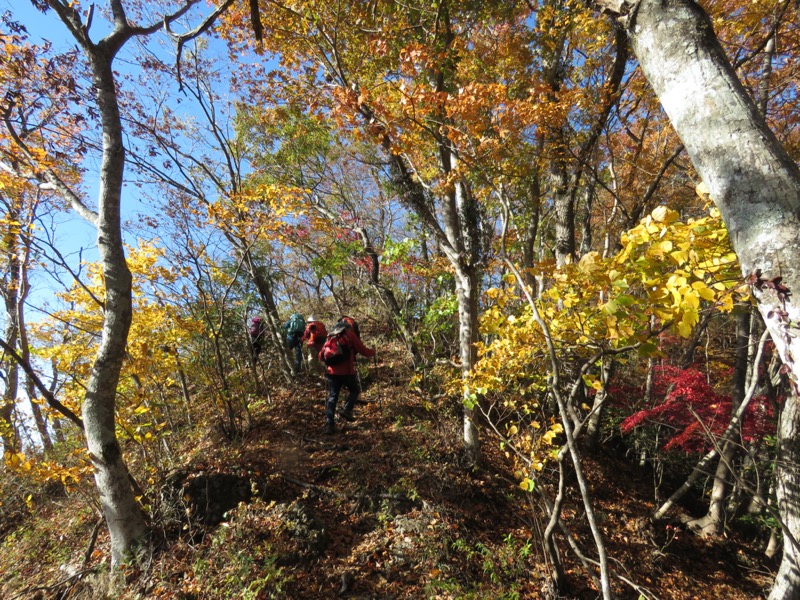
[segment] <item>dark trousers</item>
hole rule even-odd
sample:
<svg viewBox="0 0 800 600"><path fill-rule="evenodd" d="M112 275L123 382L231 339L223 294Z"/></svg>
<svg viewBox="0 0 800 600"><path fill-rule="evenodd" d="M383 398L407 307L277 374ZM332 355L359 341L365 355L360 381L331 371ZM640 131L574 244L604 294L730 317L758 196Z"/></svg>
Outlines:
<svg viewBox="0 0 800 600"><path fill-rule="evenodd" d="M352 412L361 390L358 378L355 374L349 375L333 375L327 374L328 386L328 397L325 410L325 415L326 423L333 423L337 404L340 392L343 387L347 388L349 392L344 407L344 411L350 413Z"/></svg>
<svg viewBox="0 0 800 600"><path fill-rule="evenodd" d="M294 351L294 369L295 373L299 373L301 368L302 358L302 343L300 335L291 335L287 337L287 343L288 347Z"/></svg>

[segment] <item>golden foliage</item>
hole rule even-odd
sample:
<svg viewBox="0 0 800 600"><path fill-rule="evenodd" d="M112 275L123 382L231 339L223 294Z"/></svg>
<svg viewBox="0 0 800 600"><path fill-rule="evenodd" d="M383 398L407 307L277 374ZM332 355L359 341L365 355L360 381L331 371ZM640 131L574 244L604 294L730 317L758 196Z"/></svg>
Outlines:
<svg viewBox="0 0 800 600"><path fill-rule="evenodd" d="M710 210L708 216L683 223L676 212L660 206L622 237L622 251L606 260L594 251L583 256L578 263L548 272L551 285L537 301L538 310L545 319L562 365L582 363L607 351L629 348L644 356L659 354L656 336L666 326L682 337L690 335L702 310L732 311L735 296L748 293L742 284L736 257L730 248L727 234L717 209ZM508 285L503 288L491 288L484 293L488 306L481 318L481 331L492 341L477 345L481 358L473 372L472 389L495 402L498 413L505 416L504 444L516 450L507 454L516 461L524 489L530 488L531 470L540 470L552 454L551 448L562 431L560 424L552 422L547 430L541 427L542 410L551 382L551 366L544 337L527 304L521 304L516 286ZM599 391L603 384L595 374L597 364L583 376L584 384Z"/></svg>

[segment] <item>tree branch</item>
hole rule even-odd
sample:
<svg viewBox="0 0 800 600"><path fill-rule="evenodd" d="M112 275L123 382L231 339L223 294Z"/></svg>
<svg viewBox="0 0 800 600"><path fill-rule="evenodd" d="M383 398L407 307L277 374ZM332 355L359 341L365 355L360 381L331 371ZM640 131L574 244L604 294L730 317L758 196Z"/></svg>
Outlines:
<svg viewBox="0 0 800 600"><path fill-rule="evenodd" d="M0 347L13 358L31 379L44 398L50 406L71 421L83 431L84 427L82 420L74 413L56 399L52 392L46 387L31 366L28 361L24 360L4 339L0 338Z"/></svg>

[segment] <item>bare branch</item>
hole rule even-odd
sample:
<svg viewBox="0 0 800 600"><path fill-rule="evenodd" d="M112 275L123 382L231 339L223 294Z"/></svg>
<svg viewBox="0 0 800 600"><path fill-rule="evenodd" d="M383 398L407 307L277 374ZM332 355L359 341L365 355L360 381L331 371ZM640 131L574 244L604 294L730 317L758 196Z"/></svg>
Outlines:
<svg viewBox="0 0 800 600"><path fill-rule="evenodd" d="M175 19L168 17L164 17L163 24L164 29L177 44L176 64L177 78L180 92L183 88L181 69L181 61L183 46L186 42L194 39L205 32L212 26L219 16L233 4L233 0L226 0L219 7L200 24L194 29L183 34L178 35L172 32L170 25ZM256 35L259 42L261 34L257 32ZM257 7L257 0L252 0L251 5L255 2ZM260 26L260 18L258 22Z"/></svg>

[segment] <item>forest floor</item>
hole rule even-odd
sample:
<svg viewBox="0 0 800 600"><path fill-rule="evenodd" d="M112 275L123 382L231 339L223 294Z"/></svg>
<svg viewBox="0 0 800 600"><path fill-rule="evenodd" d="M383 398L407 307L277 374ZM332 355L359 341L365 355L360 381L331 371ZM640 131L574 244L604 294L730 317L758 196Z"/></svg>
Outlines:
<svg viewBox="0 0 800 600"><path fill-rule="evenodd" d="M97 572L107 572L108 542L104 527L87 553L96 518L81 495L61 493L14 526L5 525L0 560L0 598L180 598L184 599L261 598L315 599L320 598L387 599L416 598L551 598L540 539L547 521L535 496L520 489L496 440L484 440L484 463L480 470L463 465L458 407L430 403L409 388L409 375L387 360L369 366L356 423L338 422L335 435L323 435L324 388L321 378L300 377L290 389L274 389L268 400L253 404L253 426L245 436L233 442L210 430L163 480L148 487L151 505L158 516L154 548L141 567L124 572L123 587L112 593ZM652 524L653 477L612 449L585 456L584 466L614 575L613 587L618 599L759 599L769 590L775 566L760 553L761 540L749 540L734 531L715 539L701 539L673 524ZM558 539L570 589L558 598L599 598L596 585L559 533ZM562 516L586 558L596 553L573 482Z"/></svg>

